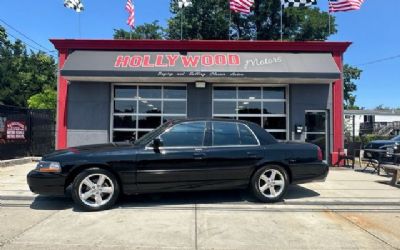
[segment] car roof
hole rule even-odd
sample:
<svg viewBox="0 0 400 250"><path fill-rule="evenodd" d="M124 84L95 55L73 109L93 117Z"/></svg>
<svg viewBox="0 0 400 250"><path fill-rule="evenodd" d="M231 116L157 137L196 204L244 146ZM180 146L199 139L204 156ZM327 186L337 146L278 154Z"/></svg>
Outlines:
<svg viewBox="0 0 400 250"><path fill-rule="evenodd" d="M227 118L188 118L184 119L176 119L171 122L174 124L176 124L186 122L204 121L205 122L219 121L224 122L236 122L246 124L253 123L249 121L240 120Z"/></svg>

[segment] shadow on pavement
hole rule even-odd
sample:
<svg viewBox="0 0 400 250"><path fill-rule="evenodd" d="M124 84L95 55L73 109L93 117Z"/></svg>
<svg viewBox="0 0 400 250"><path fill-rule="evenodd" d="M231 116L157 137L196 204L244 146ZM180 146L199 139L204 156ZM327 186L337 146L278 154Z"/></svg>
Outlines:
<svg viewBox="0 0 400 250"><path fill-rule="evenodd" d="M254 199L248 191L244 190L226 190L222 191L207 191L185 192L157 193L132 195L121 195L121 196L116 207L127 208L133 208L137 206L144 207L153 207L171 205L184 205L207 204L263 204ZM35 197L30 207L31 209L40 210L59 210L68 209L73 207L73 200L69 197L55 197L38 195L40 196ZM320 195L316 192L297 185L291 185L286 195L285 200L292 200L310 197L315 197ZM81 210L73 208L75 212L81 212Z"/></svg>

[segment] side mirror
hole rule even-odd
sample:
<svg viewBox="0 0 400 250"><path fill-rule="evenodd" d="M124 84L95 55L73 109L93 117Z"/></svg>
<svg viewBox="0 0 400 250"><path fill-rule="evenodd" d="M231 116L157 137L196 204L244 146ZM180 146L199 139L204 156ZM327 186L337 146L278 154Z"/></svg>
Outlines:
<svg viewBox="0 0 400 250"><path fill-rule="evenodd" d="M155 138L153 141L153 148L156 150L160 150L158 149L162 146L162 142L160 138Z"/></svg>

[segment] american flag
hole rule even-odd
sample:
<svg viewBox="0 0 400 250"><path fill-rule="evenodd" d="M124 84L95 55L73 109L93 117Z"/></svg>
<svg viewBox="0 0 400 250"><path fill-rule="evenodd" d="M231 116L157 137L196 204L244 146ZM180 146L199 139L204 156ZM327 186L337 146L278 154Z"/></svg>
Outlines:
<svg viewBox="0 0 400 250"><path fill-rule="evenodd" d="M364 0L329 0L329 12L349 11L352 10L359 10Z"/></svg>
<svg viewBox="0 0 400 250"><path fill-rule="evenodd" d="M230 10L231 10L237 13L249 14L250 13L250 9L254 3L254 0L230 0Z"/></svg>
<svg viewBox="0 0 400 250"><path fill-rule="evenodd" d="M135 10L134 5L133 6L132 0L127 0L127 2L125 8L128 11L129 15L128 19L127 20L127 24L132 28L134 28L134 24L135 18L134 20L135 14L134 15Z"/></svg>

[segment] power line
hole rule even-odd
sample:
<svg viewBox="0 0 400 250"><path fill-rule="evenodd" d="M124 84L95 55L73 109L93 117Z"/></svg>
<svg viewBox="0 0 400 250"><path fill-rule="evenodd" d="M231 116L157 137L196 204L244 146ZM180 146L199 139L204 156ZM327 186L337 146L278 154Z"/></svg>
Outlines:
<svg viewBox="0 0 400 250"><path fill-rule="evenodd" d="M12 26L3 20L1 18L0 21L10 28L11 29L18 33L19 34L33 43L40 47L46 51L51 53L55 51L54 50L52 51L45 47L40 44L29 37Z"/></svg>
<svg viewBox="0 0 400 250"><path fill-rule="evenodd" d="M400 58L400 54L398 55L397 55L389 57L378 59L364 63L358 64L355 66L362 66L374 64L386 61L394 60L395 59Z"/></svg>
<svg viewBox="0 0 400 250"><path fill-rule="evenodd" d="M12 37L16 40L20 40L25 46L26 44L26 46L38 51L42 51L36 47L32 45L22 41L13 35L9 33L6 31L6 33L7 35Z"/></svg>

